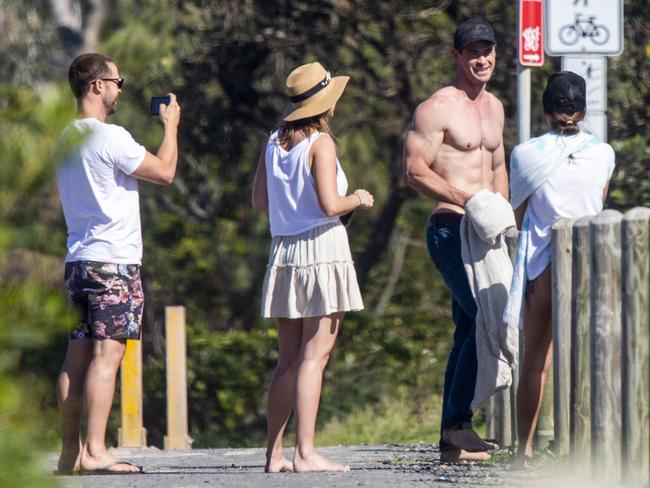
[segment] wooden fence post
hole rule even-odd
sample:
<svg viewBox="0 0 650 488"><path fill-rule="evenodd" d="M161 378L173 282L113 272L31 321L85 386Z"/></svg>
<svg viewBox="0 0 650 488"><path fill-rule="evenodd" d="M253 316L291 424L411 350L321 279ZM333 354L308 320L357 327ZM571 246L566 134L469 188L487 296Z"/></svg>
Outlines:
<svg viewBox="0 0 650 488"><path fill-rule="evenodd" d="M592 472L599 481L606 484L616 482L620 479L621 455L621 308L620 300L621 288L621 248L620 243L622 214L613 210L605 210L592 219L590 226L591 264L590 309L591 403L591 418Z"/></svg>
<svg viewBox="0 0 650 488"><path fill-rule="evenodd" d="M625 213L622 224L622 272L623 286L622 309L622 403L622 445L623 477L626 482L641 485L648 482L648 446L649 442L648 409L650 400L649 393L649 328L650 246L649 232L650 208L635 208Z"/></svg>
<svg viewBox="0 0 650 488"><path fill-rule="evenodd" d="M512 430L511 425L511 408L510 389L505 389L496 393L498 418L497 431L497 442L501 448L512 445L513 441L511 434Z"/></svg>
<svg viewBox="0 0 650 488"><path fill-rule="evenodd" d="M126 343L126 351L120 368L121 410L121 426L118 430L118 447L147 447L146 431L143 427L142 374L142 356L141 341L128 339Z"/></svg>
<svg viewBox="0 0 650 488"><path fill-rule="evenodd" d="M554 446L557 453L562 454L569 452L569 403L571 339L571 283L572 261L572 229L575 219L561 219L552 226L552 284L553 360L553 370Z"/></svg>
<svg viewBox="0 0 650 488"><path fill-rule="evenodd" d="M165 310L166 338L166 367L167 389L167 434L164 439L164 449L191 449L191 440L188 434L187 381L186 374L186 343L185 320L185 308L181 306L167 306Z"/></svg>
<svg viewBox="0 0 650 488"><path fill-rule="evenodd" d="M590 285L590 246L589 227L592 217L579 218L573 226L573 234L571 324L571 366L570 389L570 449L572 460L579 468L586 467L590 460L590 372L589 367L590 359L589 355Z"/></svg>
<svg viewBox="0 0 650 488"><path fill-rule="evenodd" d="M496 395L492 395L488 400L485 408L486 426L486 437L489 439L498 439L497 426L497 410Z"/></svg>

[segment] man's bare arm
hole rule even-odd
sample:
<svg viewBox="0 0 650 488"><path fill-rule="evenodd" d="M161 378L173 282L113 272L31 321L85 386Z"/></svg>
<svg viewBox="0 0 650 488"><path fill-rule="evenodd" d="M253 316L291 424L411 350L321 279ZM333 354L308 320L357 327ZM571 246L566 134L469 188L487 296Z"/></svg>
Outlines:
<svg viewBox="0 0 650 488"><path fill-rule="evenodd" d="M499 192L507 201L509 198L509 184L505 161L505 153L502 140L498 148L493 154L492 166L493 170L494 184L495 191Z"/></svg>
<svg viewBox="0 0 650 488"><path fill-rule="evenodd" d="M492 163L494 187L497 192L501 193L506 200L509 200L509 187L508 176L506 168L504 144L503 139L504 113L502 104L495 98L498 106L499 122L501 130L501 138L499 147L493 152Z"/></svg>
<svg viewBox="0 0 650 488"><path fill-rule="evenodd" d="M411 126L407 134L404 146L403 159L403 175L407 184L422 194L439 202L444 202L463 207L472 195L451 185L439 175L433 171L432 167L444 138L444 125L440 117L444 111L439 107L440 103L431 99L424 102L416 109Z"/></svg>

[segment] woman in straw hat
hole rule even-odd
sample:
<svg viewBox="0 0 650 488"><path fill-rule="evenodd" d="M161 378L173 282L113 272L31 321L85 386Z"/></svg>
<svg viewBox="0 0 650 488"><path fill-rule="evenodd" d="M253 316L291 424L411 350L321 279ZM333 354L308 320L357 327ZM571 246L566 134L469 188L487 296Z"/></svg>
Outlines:
<svg viewBox="0 0 650 488"><path fill-rule="evenodd" d="M318 454L314 446L315 428L323 374L346 311L361 310L363 305L352 260L346 230L338 217L356 209L373 207L373 196L365 190L359 189L346 197L348 182L336 156L336 147L327 124L349 79L345 76L333 77L317 62L298 67L288 76L286 84L291 102L279 128L271 134L265 152L260 156L253 186L252 204L257 211L268 211L272 242L263 288L262 316L276 318L278 326L279 356L268 393L268 417L267 472L347 471L350 467L338 464ZM297 430L295 451L292 462L284 457L282 447L283 434L292 409L295 413Z"/></svg>
<svg viewBox="0 0 650 488"><path fill-rule="evenodd" d="M596 136L582 131L578 124L586 115L586 81L569 70L550 75L543 96L543 110L550 124L550 131L515 147L511 155L511 201L521 233L510 294L505 317L510 325L519 325L522 306L524 302L523 329L525 346L517 395L518 454L514 460L515 467L522 467L533 454L532 440L539 415L545 382L552 359L551 228L559 218L577 218L596 214L601 211L615 163L615 155L611 146L600 141Z"/></svg>

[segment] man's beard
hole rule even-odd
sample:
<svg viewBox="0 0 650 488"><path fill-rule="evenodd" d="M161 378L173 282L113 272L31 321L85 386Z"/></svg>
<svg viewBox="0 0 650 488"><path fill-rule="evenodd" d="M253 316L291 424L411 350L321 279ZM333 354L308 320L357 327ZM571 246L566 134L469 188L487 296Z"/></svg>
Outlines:
<svg viewBox="0 0 650 488"><path fill-rule="evenodd" d="M104 105L105 111L107 115L113 115L111 114L115 113L117 100L116 99L110 102L106 101L104 101Z"/></svg>

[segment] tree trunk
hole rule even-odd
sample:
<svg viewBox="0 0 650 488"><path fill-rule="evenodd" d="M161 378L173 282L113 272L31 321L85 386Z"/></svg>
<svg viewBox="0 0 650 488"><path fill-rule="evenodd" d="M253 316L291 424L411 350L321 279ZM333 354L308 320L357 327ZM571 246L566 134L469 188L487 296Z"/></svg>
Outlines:
<svg viewBox="0 0 650 488"><path fill-rule="evenodd" d="M94 51L102 27L107 15L106 0L87 0L83 1L75 0L48 0L51 12L54 19L65 50L66 56L71 60L83 53Z"/></svg>

